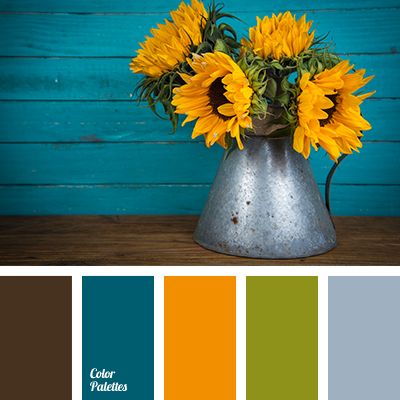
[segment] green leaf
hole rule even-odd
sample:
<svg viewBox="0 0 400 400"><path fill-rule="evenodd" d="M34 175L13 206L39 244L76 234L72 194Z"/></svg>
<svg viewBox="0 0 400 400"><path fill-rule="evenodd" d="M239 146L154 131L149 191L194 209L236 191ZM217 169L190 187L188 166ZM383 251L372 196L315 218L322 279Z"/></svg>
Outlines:
<svg viewBox="0 0 400 400"><path fill-rule="evenodd" d="M278 62L280 61L275 60L270 63L271 67L272 67L279 70L283 70L285 68Z"/></svg>
<svg viewBox="0 0 400 400"><path fill-rule="evenodd" d="M217 39L216 43L215 44L214 49L215 51L219 51L224 53L229 54L229 49L226 43L221 39Z"/></svg>
<svg viewBox="0 0 400 400"><path fill-rule="evenodd" d="M276 95L277 91L277 84L275 80L276 79L270 78L269 77L266 83L265 95L267 98L274 99Z"/></svg>

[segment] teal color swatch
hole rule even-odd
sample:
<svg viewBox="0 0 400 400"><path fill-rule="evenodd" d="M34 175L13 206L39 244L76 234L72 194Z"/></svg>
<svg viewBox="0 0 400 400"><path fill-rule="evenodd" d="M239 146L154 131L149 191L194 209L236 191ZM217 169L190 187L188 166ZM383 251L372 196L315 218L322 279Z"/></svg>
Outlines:
<svg viewBox="0 0 400 400"><path fill-rule="evenodd" d="M117 399L154 400L154 277L83 277L82 287L83 295L82 299L83 303L83 353L82 388L83 400L108 400Z"/></svg>

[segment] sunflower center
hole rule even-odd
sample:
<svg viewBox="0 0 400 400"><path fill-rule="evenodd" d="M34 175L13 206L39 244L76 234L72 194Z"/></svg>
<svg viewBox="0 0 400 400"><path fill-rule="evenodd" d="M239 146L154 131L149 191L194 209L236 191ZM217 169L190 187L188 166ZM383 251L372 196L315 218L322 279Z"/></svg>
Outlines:
<svg viewBox="0 0 400 400"><path fill-rule="evenodd" d="M216 78L212 83L209 88L208 97L209 95L209 101L214 113L214 114L218 115L221 119L226 120L230 119L230 118L226 116L219 113L218 108L222 105L227 103L228 101L224 94L225 90L224 86L222 82L222 78Z"/></svg>
<svg viewBox="0 0 400 400"><path fill-rule="evenodd" d="M337 93L332 95L327 95L326 97L330 99L333 103L334 104L331 108L323 110L328 114L328 117L324 119L320 119L319 122L320 122L320 126L324 126L330 122L334 113L336 109L337 102L337 98L338 94Z"/></svg>

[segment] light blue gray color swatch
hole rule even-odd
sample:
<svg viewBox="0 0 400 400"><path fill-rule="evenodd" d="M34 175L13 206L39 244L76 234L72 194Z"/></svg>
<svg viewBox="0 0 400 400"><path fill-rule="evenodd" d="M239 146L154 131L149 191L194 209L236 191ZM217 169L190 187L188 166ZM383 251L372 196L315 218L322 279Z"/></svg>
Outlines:
<svg viewBox="0 0 400 400"><path fill-rule="evenodd" d="M400 277L329 277L329 400L400 400Z"/></svg>

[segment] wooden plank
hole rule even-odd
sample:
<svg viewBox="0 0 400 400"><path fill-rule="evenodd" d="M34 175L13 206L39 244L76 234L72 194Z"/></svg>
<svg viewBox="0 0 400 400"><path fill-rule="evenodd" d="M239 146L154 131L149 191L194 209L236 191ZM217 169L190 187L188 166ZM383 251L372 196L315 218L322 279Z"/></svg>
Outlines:
<svg viewBox="0 0 400 400"><path fill-rule="evenodd" d="M335 217L339 247L323 255L303 259L287 260L261 260L223 255L203 249L193 241L192 236L198 217L179 216L163 217L134 216L128 217L83 216L65 217L3 217L0 221L0 264L5 265L201 265L286 265L343 265L347 266L374 265L400 265L400 218L354 217Z"/></svg>
<svg viewBox="0 0 400 400"><path fill-rule="evenodd" d="M27 186L0 186L0 215L69 215L98 214L125 215L133 214L156 215L199 215L206 201L211 185L63 185L55 186L49 185L41 186L29 185ZM345 216L351 215L366 216L370 215L379 216L400 216L400 185L339 185L333 184L331 190L331 208L334 215ZM324 194L324 185L319 185L322 195Z"/></svg>
<svg viewBox="0 0 400 400"><path fill-rule="evenodd" d="M120 59L116 58L62 59L53 58L47 59L37 58L0 58L0 100L14 99L27 100L128 100L140 76L130 73L128 66L129 60L124 58ZM400 61L400 54L391 55L353 55L350 60L359 68L366 68L369 74L377 75L375 79L369 84L368 88L377 90L376 97L399 97L400 89L400 80L392 78L397 74Z"/></svg>
<svg viewBox="0 0 400 400"><path fill-rule="evenodd" d="M135 185L86 185L72 186L68 185L56 186L0 186L0 215L50 215L73 214L179 214L198 214L206 200L210 185L149 185L145 186Z"/></svg>
<svg viewBox="0 0 400 400"><path fill-rule="evenodd" d="M167 121L156 117L144 103L139 105L133 102L59 102L55 101L41 102L0 101L0 142L118 142L141 141L191 141L192 124L181 127L173 135L171 124ZM368 99L362 106L363 113L373 126L373 130L365 132L365 140L372 141L400 141L397 118L400 113L400 100L386 99L382 100Z"/></svg>
<svg viewBox="0 0 400 400"><path fill-rule="evenodd" d="M175 134L172 133L172 127L169 121L159 118L152 113L145 103L139 104L133 101L123 102L84 102L74 101L70 102L0 101L0 142L84 142L109 141L113 142L142 141L190 141L192 127L188 125L179 128ZM400 100L397 106L400 110Z"/></svg>
<svg viewBox="0 0 400 400"><path fill-rule="evenodd" d="M0 171L0 183L14 184L19 183L41 184L94 183L196 183L211 182L222 153L221 149L207 150L203 143L177 143L173 144L163 143L156 145L152 143L134 143L104 144L100 143L74 144L30 144L24 145L4 144L0 145L0 152L3 166ZM210 168L203 167L210 164Z"/></svg>
<svg viewBox="0 0 400 400"><path fill-rule="evenodd" d="M55 0L0 0L0 11L17 12L108 12L138 12L142 13L149 12L168 12L179 5L180 0L154 0L150 2L144 2L128 0L115 0L111 1L105 0L70 0L66 2ZM241 0L227 0L225 3L227 11L250 11L254 12L269 9L276 11L283 11L287 9L298 10L339 9L350 9L388 7L399 7L398 0L381 0L378 5L377 0L355 0L350 3L339 0L326 1L304 0L300 3L294 0L274 0L267 3L260 0L245 3ZM209 1L203 2L207 5ZM186 3L191 3L187 0Z"/></svg>
<svg viewBox="0 0 400 400"><path fill-rule="evenodd" d="M211 183L223 153L221 148L208 149L201 143L196 142L186 143L144 143L118 143L46 144L0 144L0 150L2 165L0 172L0 184L105 184L109 183L164 184L172 184ZM399 184L400 142L366 142L360 154L356 153L346 159L338 169L334 179L334 183L359 184ZM318 183L324 183L326 175L333 164L324 151L314 152L310 158Z"/></svg>
<svg viewBox="0 0 400 400"><path fill-rule="evenodd" d="M61 99L74 100L129 100L139 77L129 72L129 59L59 59L3 58L0 62L0 99L24 99L47 100Z"/></svg>
<svg viewBox="0 0 400 400"><path fill-rule="evenodd" d="M65 14L1 14L0 19L0 56L134 56L139 42L142 42L152 27L156 27L158 23L163 22L164 16L157 14L117 15L105 15L95 14L87 15ZM336 45L336 51L343 53L396 53L398 44L400 40L400 31L397 27L400 16L400 10L385 10L368 10L311 12L307 13L309 19L313 20L318 35L330 34L329 40L333 40ZM229 22L237 31L240 36L247 35L249 27L256 23L255 15L250 13L238 13L237 15L243 22L235 20ZM374 40L366 40L372 30L374 34Z"/></svg>

